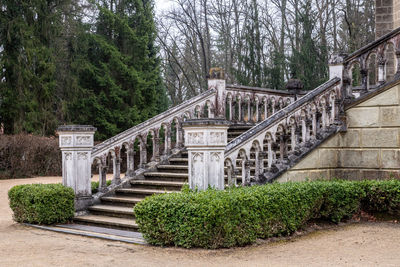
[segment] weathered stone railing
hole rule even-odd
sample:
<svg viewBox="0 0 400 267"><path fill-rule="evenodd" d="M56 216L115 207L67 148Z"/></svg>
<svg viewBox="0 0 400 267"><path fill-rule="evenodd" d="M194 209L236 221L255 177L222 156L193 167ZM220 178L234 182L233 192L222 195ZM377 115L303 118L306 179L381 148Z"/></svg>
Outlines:
<svg viewBox="0 0 400 267"><path fill-rule="evenodd" d="M337 101L340 97L340 78L334 78L310 92L295 102L284 108L230 142L227 146L225 152L225 170L229 184L236 184L236 177L241 177L242 184L248 184L253 181L260 182L264 179L269 179L282 170L287 169L287 165L306 152L316 142L333 130L331 126L335 126L339 124L338 117L338 105L341 101Z"/></svg>
<svg viewBox="0 0 400 267"><path fill-rule="evenodd" d="M336 67L337 76L342 78L343 86L343 96L347 99L360 96L391 79L396 75L400 75L400 28L398 28L347 56L346 54L336 55L331 58L330 64L338 66Z"/></svg>
<svg viewBox="0 0 400 267"><path fill-rule="evenodd" d="M245 123L255 123L260 122L269 117L277 111L294 102L295 98L293 94L286 91L280 91L268 89L253 87L233 85L226 85L226 119L238 123L242 122Z"/></svg>

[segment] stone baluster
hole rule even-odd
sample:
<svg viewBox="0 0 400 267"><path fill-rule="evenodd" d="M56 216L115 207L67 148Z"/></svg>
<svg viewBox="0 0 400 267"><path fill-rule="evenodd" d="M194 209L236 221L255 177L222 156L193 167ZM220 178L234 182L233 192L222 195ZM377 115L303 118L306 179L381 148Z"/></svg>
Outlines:
<svg viewBox="0 0 400 267"><path fill-rule="evenodd" d="M313 109L312 112L312 138L316 138L317 130L317 116L316 112L317 113L316 109Z"/></svg>
<svg viewBox="0 0 400 267"><path fill-rule="evenodd" d="M378 84L382 84L385 83L386 79L386 64L387 60L385 59L383 55L380 55L378 61Z"/></svg>
<svg viewBox="0 0 400 267"><path fill-rule="evenodd" d="M165 130L165 135L164 146L165 144L164 151L164 156L166 156L170 155L171 151L171 125L169 124L165 124L164 128Z"/></svg>
<svg viewBox="0 0 400 267"><path fill-rule="evenodd" d="M232 121L233 117L232 106L232 97L233 96L229 95L228 100L229 114L229 118L228 116L229 121Z"/></svg>
<svg viewBox="0 0 400 267"><path fill-rule="evenodd" d="M268 161L268 169L271 169L273 161L273 157L272 144L272 140L269 140L267 144Z"/></svg>
<svg viewBox="0 0 400 267"><path fill-rule="evenodd" d="M328 126L329 125L327 121L327 116L326 107L325 103L322 103L322 108L321 106L322 112L322 131L325 131L326 130L326 126Z"/></svg>
<svg viewBox="0 0 400 267"><path fill-rule="evenodd" d="M267 155L267 152L263 151L258 151L258 153L256 155L256 163L255 176L257 180L260 180L260 176L264 173L264 160Z"/></svg>
<svg viewBox="0 0 400 267"><path fill-rule="evenodd" d="M301 120L301 124L302 140L303 145L307 140L307 130L306 119L304 116Z"/></svg>
<svg viewBox="0 0 400 267"><path fill-rule="evenodd" d="M395 51L397 61L396 70L396 76L400 75L400 50L396 49L396 53Z"/></svg>
<svg viewBox="0 0 400 267"><path fill-rule="evenodd" d="M140 151L140 161L139 168L145 168L145 167L147 163L147 136L141 136L140 139L140 145L139 143Z"/></svg>
<svg viewBox="0 0 400 267"><path fill-rule="evenodd" d="M182 141L182 137L183 135L180 122L178 121L177 120L175 124L176 130L176 143L175 148L177 149L181 149L182 147L183 142Z"/></svg>
<svg viewBox="0 0 400 267"><path fill-rule="evenodd" d="M151 161L153 161L158 162L160 159L160 142L159 133L159 129L153 129L152 143L152 147L153 151L152 152L152 156Z"/></svg>
<svg viewBox="0 0 400 267"><path fill-rule="evenodd" d="M352 80L350 77L350 71L348 67L346 66L343 71L342 88L342 98L345 99L350 99L353 97L352 90L352 86L351 82Z"/></svg>
<svg viewBox="0 0 400 267"><path fill-rule="evenodd" d="M211 103L208 103L207 106L208 118L214 118L214 115L212 111Z"/></svg>
<svg viewBox="0 0 400 267"><path fill-rule="evenodd" d="M121 159L120 154L120 149L119 147L115 147L114 149L113 158L113 184L120 184L121 180L120 175L120 163Z"/></svg>
<svg viewBox="0 0 400 267"><path fill-rule="evenodd" d="M241 98L238 98L237 102L238 104L238 120L240 123L241 119L241 113L242 115L241 110L242 112Z"/></svg>
<svg viewBox="0 0 400 267"><path fill-rule="evenodd" d="M132 142L131 141L127 147L127 152L126 150L127 156L127 171L126 176L129 177L133 177L134 173L134 158L135 154L134 147L134 143Z"/></svg>
<svg viewBox="0 0 400 267"><path fill-rule="evenodd" d="M273 98L271 102L272 114L275 114L275 110L276 102L274 98Z"/></svg>
<svg viewBox="0 0 400 267"><path fill-rule="evenodd" d="M242 164L242 182L243 186L251 185L250 184L250 163L247 159L243 159Z"/></svg>
<svg viewBox="0 0 400 267"><path fill-rule="evenodd" d="M292 123L291 126L291 151L294 151L296 147L296 127L295 123Z"/></svg>
<svg viewBox="0 0 400 267"><path fill-rule="evenodd" d="M107 173L108 169L107 160L107 155L102 155L100 161L101 159L101 163L99 165L99 187L98 191L101 192L105 192L107 187L106 178Z"/></svg>
<svg viewBox="0 0 400 267"><path fill-rule="evenodd" d="M255 115L254 122L258 122L259 120L259 100L257 97L255 100L256 111L255 109Z"/></svg>
<svg viewBox="0 0 400 267"><path fill-rule="evenodd" d="M330 124L336 123L335 122L336 118L336 103L335 98L336 97L332 96L330 98L331 111L330 109L331 115L331 119Z"/></svg>
<svg viewBox="0 0 400 267"><path fill-rule="evenodd" d="M362 82L362 88L363 86L362 92L364 93L368 92L369 87L368 74L368 69L369 68L366 67L362 68L360 72L361 72Z"/></svg>
<svg viewBox="0 0 400 267"><path fill-rule="evenodd" d="M264 105L264 120L268 118L268 104L266 99L265 98Z"/></svg>
<svg viewBox="0 0 400 267"><path fill-rule="evenodd" d="M247 114L248 122L252 121L251 120L251 103L250 99L251 98L247 99Z"/></svg>

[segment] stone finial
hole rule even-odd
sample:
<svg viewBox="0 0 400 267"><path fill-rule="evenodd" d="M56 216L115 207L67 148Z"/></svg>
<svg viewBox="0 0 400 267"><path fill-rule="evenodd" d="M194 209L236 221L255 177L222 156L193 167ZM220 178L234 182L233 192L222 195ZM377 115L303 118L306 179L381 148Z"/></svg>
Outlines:
<svg viewBox="0 0 400 267"><path fill-rule="evenodd" d="M343 64L343 63L345 59L348 55L344 53L336 53L332 54L329 58L328 63L330 65L339 65Z"/></svg>
<svg viewBox="0 0 400 267"><path fill-rule="evenodd" d="M303 82L301 80L297 79L289 79L289 80L286 85L286 89L290 91L299 91L303 89L304 87Z"/></svg>
<svg viewBox="0 0 400 267"><path fill-rule="evenodd" d="M209 72L209 79L219 79L224 80L225 78L225 74L223 69L218 67L214 67L216 68L211 68Z"/></svg>

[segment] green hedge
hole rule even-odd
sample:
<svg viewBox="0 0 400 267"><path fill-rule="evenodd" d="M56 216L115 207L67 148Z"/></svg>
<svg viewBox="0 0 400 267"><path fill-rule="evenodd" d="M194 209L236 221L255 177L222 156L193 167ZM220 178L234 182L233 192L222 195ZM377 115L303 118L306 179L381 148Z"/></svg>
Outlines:
<svg viewBox="0 0 400 267"><path fill-rule="evenodd" d="M316 181L312 182L289 183L237 188L220 191L211 189L201 192L194 192L186 190L181 193L174 193L158 195L147 198L136 205L134 209L136 220L145 238L150 244L166 246L198 247L211 248L241 246L252 243L258 238L287 235L302 227L308 220L320 218L337 223L344 219L349 218L362 208L371 211L383 211L396 212L400 210L400 181L367 181L363 182L335 181L328 182Z"/></svg>
<svg viewBox="0 0 400 267"><path fill-rule="evenodd" d="M96 182L92 181L91 184L91 188L92 194L94 194L98 192L99 184L99 183L97 180ZM107 180L106 183L107 186L111 185L112 180L111 182L111 180Z"/></svg>
<svg viewBox="0 0 400 267"><path fill-rule="evenodd" d="M21 222L37 224L43 224L64 223L70 220L74 215L74 194L73 189L64 186L60 184L33 184L29 185L21 185L15 186L9 190L8 195L10 203L10 206L14 214L14 221Z"/></svg>

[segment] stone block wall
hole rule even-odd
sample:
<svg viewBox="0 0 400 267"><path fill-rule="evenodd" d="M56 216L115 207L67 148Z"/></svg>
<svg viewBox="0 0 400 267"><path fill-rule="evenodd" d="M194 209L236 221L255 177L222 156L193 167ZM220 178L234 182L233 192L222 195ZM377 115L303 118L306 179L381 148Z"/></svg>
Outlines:
<svg viewBox="0 0 400 267"><path fill-rule="evenodd" d="M355 180L370 179L377 179L400 178L400 85L395 86L384 90L377 95L356 105L346 111L348 123L348 130L344 133L338 133L323 143L320 147L313 151L295 166L280 177L278 181L282 182L291 181L296 181L308 179L327 179L338 178Z"/></svg>
<svg viewBox="0 0 400 267"><path fill-rule="evenodd" d="M393 30L394 28L394 17L393 6L394 2L398 3L398 0L376 0L375 24L376 28L376 34L375 32L376 39L380 37Z"/></svg>
<svg viewBox="0 0 400 267"><path fill-rule="evenodd" d="M394 23L394 29L400 27L400 0L392 0L394 1L393 6Z"/></svg>

